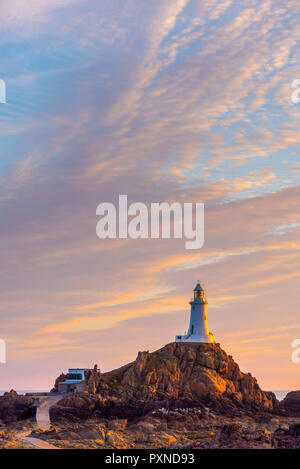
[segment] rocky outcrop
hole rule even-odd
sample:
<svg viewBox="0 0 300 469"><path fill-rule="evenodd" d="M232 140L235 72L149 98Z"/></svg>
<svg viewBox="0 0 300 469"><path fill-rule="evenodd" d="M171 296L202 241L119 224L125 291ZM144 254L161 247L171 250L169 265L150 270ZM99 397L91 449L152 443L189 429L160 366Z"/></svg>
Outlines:
<svg viewBox="0 0 300 469"><path fill-rule="evenodd" d="M87 389L89 393L93 394L96 393L98 387L99 387L101 379L101 374L98 370L98 368L97 364L95 364L93 369L91 370L87 370L85 373L85 380L87 385Z"/></svg>
<svg viewBox="0 0 300 469"><path fill-rule="evenodd" d="M300 391L293 391L288 393L286 397L280 402L280 410L282 410L286 413L290 415L300 415Z"/></svg>
<svg viewBox="0 0 300 469"><path fill-rule="evenodd" d="M34 416L36 412L36 409L32 407L34 402L33 398L27 396L19 395L13 390L7 393L0 397L0 419L3 423L8 425L16 422L20 420L26 419Z"/></svg>
<svg viewBox="0 0 300 469"><path fill-rule="evenodd" d="M102 401L99 396L93 395L84 394L76 395L69 394L63 398L55 405L50 408L50 419L52 423L56 423L66 421L73 422L75 423L81 421L86 420L94 416L101 407L102 409Z"/></svg>
<svg viewBox="0 0 300 469"><path fill-rule="evenodd" d="M62 373L56 378L54 386L51 390L50 392L53 393L57 393L58 391L58 386L60 382L63 382L67 380L68 375L63 373Z"/></svg>
<svg viewBox="0 0 300 469"><path fill-rule="evenodd" d="M242 373L232 357L227 355L218 344L192 343L171 343L153 353L145 352L139 352L136 360L118 369L105 373L99 373L96 364L93 370L88 371L85 377L88 391L82 394L68 395L52 408L50 414L51 422L65 421L74 422L94 417L111 418L123 418L131 421L156 412L163 408L169 413L176 409L198 409L202 414L205 407L209 407L219 414L225 415L230 417L246 411L259 413L272 410L279 404L273 393L262 391L255 378L248 374Z"/></svg>
<svg viewBox="0 0 300 469"><path fill-rule="evenodd" d="M96 391L107 399L114 397L115 401L134 402L142 402L146 403L164 400L165 406L176 405L181 401L196 403L212 403L222 411L222 406L258 409L262 408L271 410L277 405L277 401L273 393L262 391L255 378L248 374L242 373L232 357L227 355L218 344L178 343L170 343L161 349L152 353L146 352L139 352L136 361L119 369L103 374Z"/></svg>

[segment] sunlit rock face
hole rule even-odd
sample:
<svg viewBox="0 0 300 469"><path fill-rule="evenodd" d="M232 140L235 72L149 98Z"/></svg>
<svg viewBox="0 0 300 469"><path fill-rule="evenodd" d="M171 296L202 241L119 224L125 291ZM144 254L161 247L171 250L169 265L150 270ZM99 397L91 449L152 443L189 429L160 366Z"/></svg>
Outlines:
<svg viewBox="0 0 300 469"><path fill-rule="evenodd" d="M227 355L221 348L219 344L199 343L170 343L161 349L152 353L146 352L139 352L135 361L116 370L103 374L96 392L108 398L113 396L117 399L136 401L151 401L168 399L172 401L185 400L196 402L204 402L228 399L237 406L260 406L271 410L277 403L275 395L261 390L255 378L248 374L242 373L232 357Z"/></svg>

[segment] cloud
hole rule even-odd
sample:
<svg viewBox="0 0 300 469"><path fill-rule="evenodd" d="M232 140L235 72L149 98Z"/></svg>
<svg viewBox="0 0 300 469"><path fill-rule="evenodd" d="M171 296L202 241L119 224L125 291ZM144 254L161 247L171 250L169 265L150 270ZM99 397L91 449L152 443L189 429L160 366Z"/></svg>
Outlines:
<svg viewBox="0 0 300 469"><path fill-rule="evenodd" d="M187 327L189 300L194 282L199 276L204 280L209 301L209 322L217 340L226 343L229 334L237 334L241 331L265 331L271 321L275 329L284 311L287 326L295 324L299 309L298 287L299 257L298 227L299 209L299 186L297 163L299 109L290 102L290 83L300 72L296 44L300 34L296 16L300 5L291 0L288 8L273 1L244 0L238 3L222 0L199 2L192 0L141 2L32 1L29 5L15 1L1 3L2 27L6 38L3 44L3 73L7 74L10 97L10 106L0 109L2 143L0 208L1 212L1 297L2 331L10 346L18 377L34 361L40 379L49 384L43 361L38 362L36 351L42 347L43 359L55 373L63 351L63 366L68 367L68 360L93 361L97 350L101 350L105 368L121 365L125 358L133 359L138 347L153 348L170 341ZM205 202L205 247L199 252L186 252L182 240L98 240L95 233L96 222L95 209L100 202L116 202L120 193L128 194L130 200L148 203L157 201ZM265 346L250 342L253 371L263 378L276 360L276 341L287 340L294 331L286 329L282 337ZM245 363L247 346L228 344ZM288 360L288 345L284 342L278 353L278 360ZM287 364L286 386L294 384L292 372ZM257 352L264 350L270 355L263 364ZM241 340L265 339L263 332ZM126 355L120 354L121 343L127 346ZM268 382L276 384L268 374ZM12 44L17 55L11 54Z"/></svg>
<svg viewBox="0 0 300 469"><path fill-rule="evenodd" d="M9 27L12 29L16 29L16 27L27 25L31 26L37 23L43 23L49 19L49 15L55 10L61 8L70 7L86 0L31 0L30 3L19 0L2 0L0 7L0 12L2 20L1 24L1 28Z"/></svg>

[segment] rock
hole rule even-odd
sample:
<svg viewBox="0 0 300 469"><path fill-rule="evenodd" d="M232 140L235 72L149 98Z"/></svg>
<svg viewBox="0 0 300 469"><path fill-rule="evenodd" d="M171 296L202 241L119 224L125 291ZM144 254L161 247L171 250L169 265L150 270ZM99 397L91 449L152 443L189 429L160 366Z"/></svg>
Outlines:
<svg viewBox="0 0 300 469"><path fill-rule="evenodd" d="M50 392L53 393L58 393L58 384L61 382L67 381L66 380L68 376L67 374L62 373L56 378L54 386L51 390Z"/></svg>
<svg viewBox="0 0 300 469"><path fill-rule="evenodd" d="M293 424L289 426L289 434L296 437L300 437L300 423L296 423L298 424Z"/></svg>
<svg viewBox="0 0 300 469"><path fill-rule="evenodd" d="M87 384L87 388L88 392L92 394L97 392L96 391L99 386L101 379L101 374L98 370L98 368L97 364L95 364L93 370L87 370L85 373L85 379Z"/></svg>
<svg viewBox="0 0 300 469"><path fill-rule="evenodd" d="M74 394L69 394L65 396L55 405L50 408L50 417L51 423L55 424L61 422L67 421L72 422L77 422L81 420L86 420L90 418L104 414L103 400L101 396L82 393Z"/></svg>
<svg viewBox="0 0 300 469"><path fill-rule="evenodd" d="M16 446L16 439L11 435L1 431L0 434L0 449L14 449Z"/></svg>
<svg viewBox="0 0 300 469"><path fill-rule="evenodd" d="M50 408L50 420L52 424L57 424L57 423L66 421L71 422L77 422L82 420L86 420L92 417L96 411L100 407L100 403L96 396L91 396L83 394L69 394L64 397L55 405Z"/></svg>
<svg viewBox="0 0 300 469"><path fill-rule="evenodd" d="M82 420L86 420L93 417L95 413L101 409L101 400L96 396L89 395L83 394L69 394L61 399L58 403L50 408L50 419L52 424L54 424L65 421L73 422L77 422Z"/></svg>
<svg viewBox="0 0 300 469"><path fill-rule="evenodd" d="M300 391L293 391L288 393L286 397L281 401L279 405L279 409L283 410L289 414L290 415L300 415Z"/></svg>
<svg viewBox="0 0 300 469"><path fill-rule="evenodd" d="M69 394L62 398L58 403L59 406L68 407L73 407L77 409L89 411L91 411L95 410L95 406L96 400L94 397L83 394Z"/></svg>
<svg viewBox="0 0 300 469"><path fill-rule="evenodd" d="M209 446L210 449L247 449L254 448L267 449L272 447L271 442L271 437L270 433L262 430L251 431L244 428L240 425L236 423L232 424L227 424L223 425L213 438Z"/></svg>
<svg viewBox="0 0 300 469"><path fill-rule="evenodd" d="M59 430L55 428L45 431L37 430L32 432L32 436L45 440L57 440L72 441L95 440L99 443L100 442L104 443L105 439L105 427L101 425L91 423L88 425L69 425L67 429L64 428Z"/></svg>
<svg viewBox="0 0 300 469"><path fill-rule="evenodd" d="M174 445L175 442L176 444L176 440L175 436L167 434L163 434L159 435L159 437L160 440L162 445L167 446Z"/></svg>
<svg viewBox="0 0 300 469"><path fill-rule="evenodd" d="M254 410L265 409L271 410L278 404L274 394L262 391L257 382L251 375L242 373L234 360L224 352L218 344L190 343L171 343L154 353L144 352L139 352L136 361L111 372L102 374L97 390L98 393L107 398L115 397L115 404L121 402L147 405L150 412L150 402L161 401L168 408L179 400L189 401L194 406L201 403L218 402L216 407L234 409L238 406Z"/></svg>
<svg viewBox="0 0 300 469"><path fill-rule="evenodd" d="M127 424L127 419L122 419L124 420L119 419L115 419L108 422L108 429L113 430L119 432L124 432L125 429Z"/></svg>
<svg viewBox="0 0 300 469"><path fill-rule="evenodd" d="M94 440L98 440L100 439L104 440L105 436L105 432L103 435L103 432L98 432L100 431L95 429L87 430L83 429L77 433L79 435L80 439Z"/></svg>
<svg viewBox="0 0 300 469"><path fill-rule="evenodd" d="M112 430L108 430L107 434L106 435L106 440L108 444L109 445L113 447L113 448L120 449L124 448L124 441L122 435L120 435L116 433Z"/></svg>
<svg viewBox="0 0 300 469"><path fill-rule="evenodd" d="M198 417L205 417L206 413L203 407L208 406L217 413L233 417L244 411L258 414L267 411L272 411L278 404L275 395L261 390L255 378L249 373L242 373L232 357L227 355L218 344L192 343L171 343L152 353L146 352L139 352L135 361L110 372L100 374L97 369L97 365L91 370L87 371L85 377L89 392L80 394L68 394L58 404L64 408L60 413L58 405L51 409L51 422L69 418L75 422L80 418L85 419L98 415L108 419L126 419L130 421L158 412L161 419L170 417L176 408L198 409Z"/></svg>
<svg viewBox="0 0 300 469"><path fill-rule="evenodd" d="M28 419L29 418L34 417L36 413L36 409L32 407L34 400L33 398L27 396L19 395L13 390L3 396L0 396L0 418L3 423L7 425L15 423L20 420Z"/></svg>
<svg viewBox="0 0 300 469"><path fill-rule="evenodd" d="M74 423L83 421L88 419L91 417L91 413L85 410L82 410L71 407L52 406L50 410L50 418L51 424L54 424L67 422Z"/></svg>
<svg viewBox="0 0 300 469"><path fill-rule="evenodd" d="M287 424L282 423L279 428L284 431L287 432L289 431L289 425Z"/></svg>
<svg viewBox="0 0 300 469"><path fill-rule="evenodd" d="M144 434L150 434L154 432L155 430L155 426L151 423L142 421L137 424L131 427L131 430L133 430L137 432L141 432Z"/></svg>
<svg viewBox="0 0 300 469"><path fill-rule="evenodd" d="M230 396L230 397L233 401L233 402L237 404L242 405L243 401L243 396L241 392L233 392Z"/></svg>
<svg viewBox="0 0 300 469"><path fill-rule="evenodd" d="M272 443L274 448L285 449L300 449L300 424L290 424L287 430L287 425L283 425L276 430L272 436Z"/></svg>
<svg viewBox="0 0 300 469"><path fill-rule="evenodd" d="M10 397L8 396L14 397L18 396L18 394L15 390L11 389L9 392L5 392L3 396L6 397Z"/></svg>

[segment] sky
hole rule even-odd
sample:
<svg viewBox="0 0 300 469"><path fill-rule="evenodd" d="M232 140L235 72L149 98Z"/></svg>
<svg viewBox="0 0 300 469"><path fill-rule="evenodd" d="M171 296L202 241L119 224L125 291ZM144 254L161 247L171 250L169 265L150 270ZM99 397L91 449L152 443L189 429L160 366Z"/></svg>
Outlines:
<svg viewBox="0 0 300 469"><path fill-rule="evenodd" d="M299 19L300 5L296 0L117 0L2 0L0 6L0 76L7 84L7 104L0 104L0 336L7 344L7 364L0 364L0 389L49 389L58 375L71 367L92 367L96 363L105 372L135 359L139 350L157 350L188 329L191 292L199 278L203 284L208 301L208 324L216 340L239 364L243 372L251 372L265 390L300 389L300 365L292 363L292 342L300 337L300 212L299 105L291 100L293 80L300 79ZM205 203L205 243L201 250L187 250L182 239L99 239L96 235L96 206L103 202L117 203L119 194L127 194L129 202Z"/></svg>

